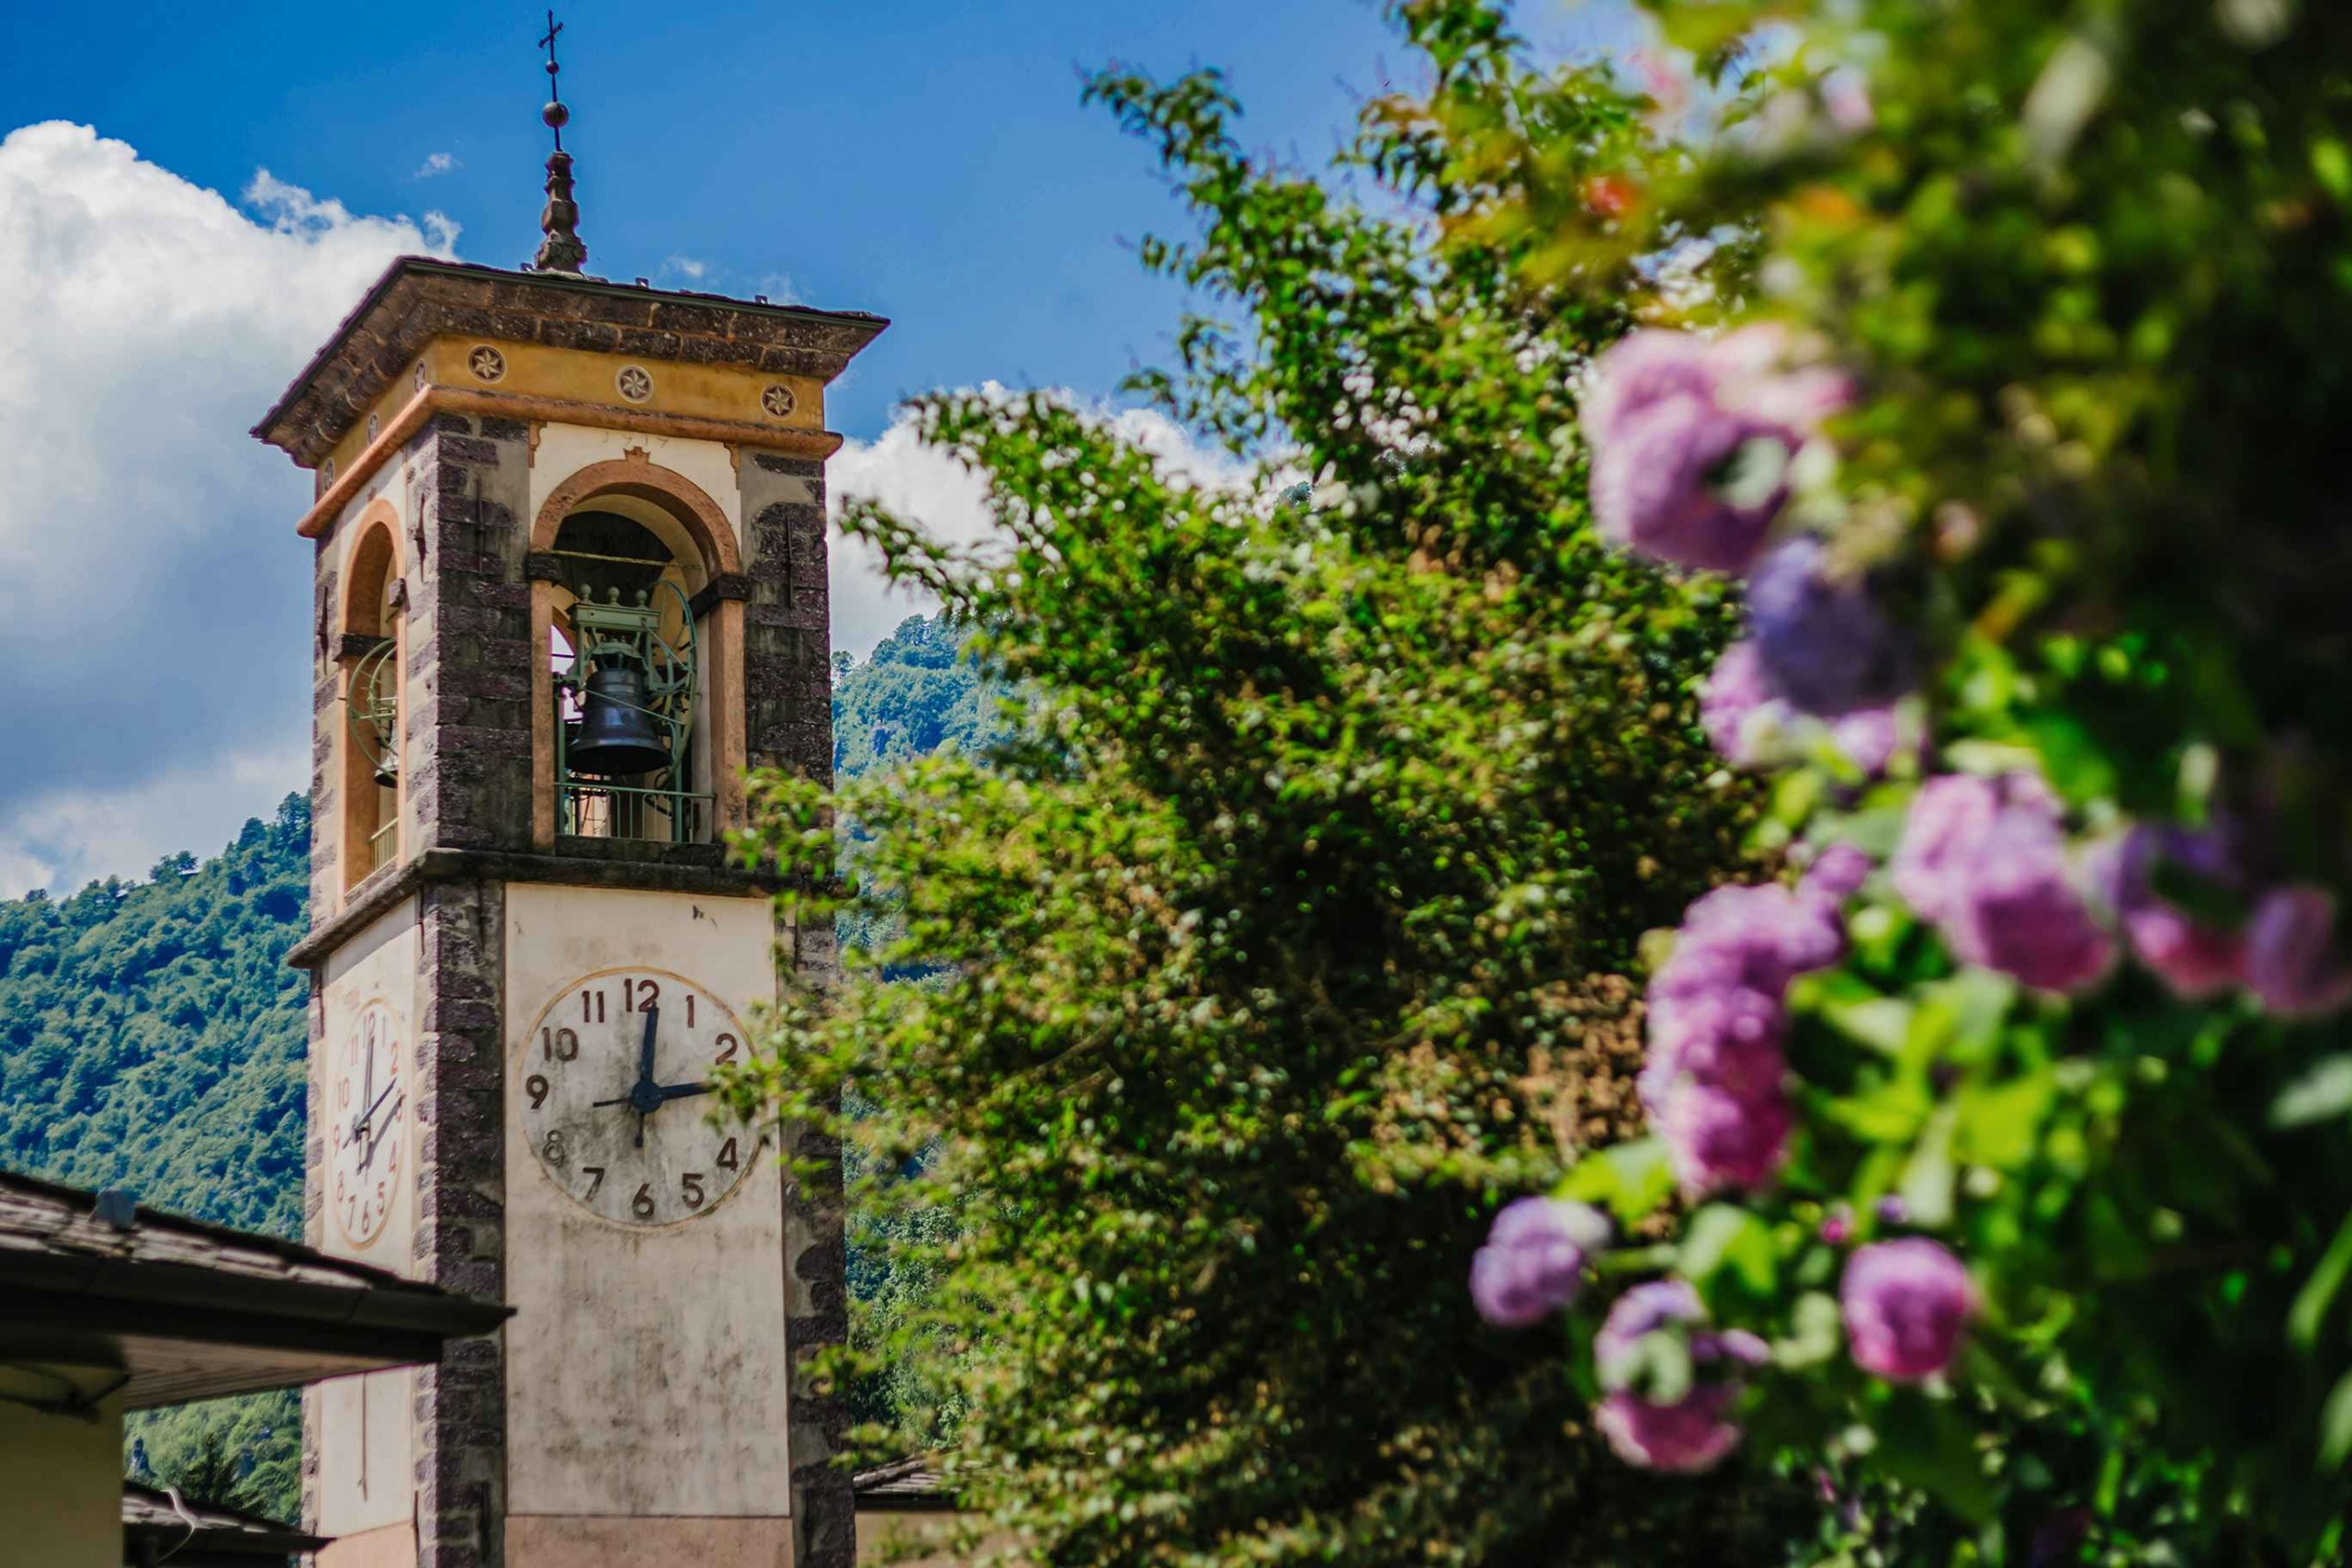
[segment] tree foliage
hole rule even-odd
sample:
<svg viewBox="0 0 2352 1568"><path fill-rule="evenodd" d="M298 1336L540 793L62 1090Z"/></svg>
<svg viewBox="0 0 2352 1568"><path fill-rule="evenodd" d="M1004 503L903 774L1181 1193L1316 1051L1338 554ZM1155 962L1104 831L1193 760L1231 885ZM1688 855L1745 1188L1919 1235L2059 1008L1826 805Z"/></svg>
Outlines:
<svg viewBox="0 0 2352 1568"><path fill-rule="evenodd" d="M747 852L801 874L787 904L803 922L859 910L899 921L831 998L785 1011L740 1102L841 1133L874 1176L852 1204L906 1218L892 1261L937 1280L900 1347L947 1344L968 1409L955 1462L961 1484L1039 1563L1757 1561L1790 1531L1790 1494L1751 1475L1694 1488L1614 1471L1583 1427L1564 1347L1510 1341L1478 1325L1461 1280L1496 1190L1555 1175L1581 1141L1624 1132L1636 940L1739 860L1752 800L1706 750L1691 687L1732 627L1724 592L1676 582L1600 542L1588 522L1571 380L1624 321L1616 307L1526 276L1527 243L1438 243L1439 229L1517 174L1459 167L1421 107L1380 100L1327 177L1247 158L1222 78L1108 72L1089 91L1157 153L1199 222L1191 238L1147 241L1142 258L1233 319L1190 319L1173 368L1138 378L1171 412L1260 464L1250 490L1208 489L1169 474L1099 420L1053 396L936 396L917 406L925 436L983 477L1006 556L971 559L871 507L846 523L972 626L988 669L1035 695L1019 728L991 753L927 760L829 792L803 780L764 778ZM1411 7L1405 31L1450 102L1602 156L1645 135L1623 96L1589 73L1533 73L1483 6ZM855 835L859 887L833 887L836 820ZM878 1370L856 1350L834 1360L845 1380Z"/></svg>

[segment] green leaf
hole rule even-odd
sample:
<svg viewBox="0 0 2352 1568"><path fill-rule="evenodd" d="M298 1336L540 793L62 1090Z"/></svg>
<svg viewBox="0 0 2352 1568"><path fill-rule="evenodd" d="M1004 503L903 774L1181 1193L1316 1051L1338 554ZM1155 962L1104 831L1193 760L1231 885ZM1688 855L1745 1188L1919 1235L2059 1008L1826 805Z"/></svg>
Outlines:
<svg viewBox="0 0 2352 1568"><path fill-rule="evenodd" d="M1986 1059L1998 1041L2001 1028L2019 991L2015 980L1992 970L1970 967L1946 979L1921 987L1912 1031L1903 1043L1902 1055L1906 1064L1923 1069L1941 1058L1966 1064Z"/></svg>
<svg viewBox="0 0 2352 1568"><path fill-rule="evenodd" d="M2296 1296L2289 1311L2288 1328L2290 1342L2306 1351L2314 1346L2329 1311L2348 1273L2352 1273L2352 1214L2346 1215L2325 1254Z"/></svg>
<svg viewBox="0 0 2352 1568"><path fill-rule="evenodd" d="M2005 1084L1973 1086L1961 1091L1955 1101L1953 1154L1958 1162L2013 1170L2028 1163L2036 1147L2041 1125L2055 1097L2054 1076L2045 1069Z"/></svg>
<svg viewBox="0 0 2352 1568"><path fill-rule="evenodd" d="M1555 1190L1557 1196L1609 1207L1622 1226L1630 1228L1656 1212L1673 1194L1675 1183L1666 1145L1655 1137L1611 1145L1586 1156L1567 1172Z"/></svg>
<svg viewBox="0 0 2352 1568"><path fill-rule="evenodd" d="M1896 1190L1908 1208L1911 1223L1925 1229L1939 1229L1951 1222L1956 1168L1952 1149L1956 1118L1955 1108L1947 1105L1933 1113L1913 1153Z"/></svg>
<svg viewBox="0 0 2352 1568"><path fill-rule="evenodd" d="M2270 1110L2271 1125L2281 1128L2298 1127L2340 1116L2352 1110L2352 1053L2326 1057L2312 1066L2278 1094Z"/></svg>
<svg viewBox="0 0 2352 1568"><path fill-rule="evenodd" d="M1677 1270L1705 1292L1720 1271L1729 1269L1747 1289L1759 1297L1771 1292L1777 1272L1778 1258L1770 1226L1759 1217L1736 1205L1718 1203L1703 1207L1687 1223Z"/></svg>
<svg viewBox="0 0 2352 1568"><path fill-rule="evenodd" d="M1773 1343L1774 1362L1784 1369L1797 1371L1826 1364L1837 1356L1843 1345L1842 1314L1835 1298L1824 1292L1815 1291L1797 1297L1791 1313L1791 1332L1788 1337Z"/></svg>
<svg viewBox="0 0 2352 1568"><path fill-rule="evenodd" d="M2318 1468L2323 1473L2338 1471L2352 1455L2352 1372L2348 1372L2338 1380L2325 1401L2321 1416L2321 1437Z"/></svg>
<svg viewBox="0 0 2352 1568"><path fill-rule="evenodd" d="M1935 1401L1907 1390L1890 1400L1876 1421L1879 1460L1893 1475L1937 1497L1971 1524L1981 1525L1993 1517L1996 1502L1971 1429L1948 1402Z"/></svg>

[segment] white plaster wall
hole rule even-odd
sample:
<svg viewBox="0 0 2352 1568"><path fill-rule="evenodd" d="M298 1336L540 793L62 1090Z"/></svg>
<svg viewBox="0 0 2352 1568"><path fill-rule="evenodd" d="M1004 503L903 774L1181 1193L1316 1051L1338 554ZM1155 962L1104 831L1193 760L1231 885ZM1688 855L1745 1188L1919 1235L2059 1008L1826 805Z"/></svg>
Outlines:
<svg viewBox="0 0 2352 1568"><path fill-rule="evenodd" d="M411 1250L415 1226L416 1120L417 914L413 898L401 901L329 957L324 993L325 1035L314 1047L311 1068L314 1104L322 1105L332 1056L358 1010L376 999L385 1003L396 1023L410 1094L398 1135L403 1140L401 1180L382 1228L364 1247L353 1245L329 1215L325 1220L322 1249L410 1277L416 1275ZM319 1533L335 1538L412 1519L413 1479L413 1373L405 1368L325 1382L318 1390Z"/></svg>
<svg viewBox="0 0 2352 1568"><path fill-rule="evenodd" d="M652 435L551 423L539 426L539 441L530 466L530 522L535 523L548 496L582 468L593 463L621 459L629 448L644 448L650 463L681 473L706 491L719 508L734 530L740 549L743 543L743 524L734 459L729 447L721 443Z"/></svg>
<svg viewBox="0 0 2352 1568"><path fill-rule="evenodd" d="M122 1421L119 1398L102 1403L94 1419L46 1413L0 1400L0 1561L15 1568L119 1568L124 1557L121 1526Z"/></svg>
<svg viewBox="0 0 2352 1568"><path fill-rule="evenodd" d="M533 1024L547 1003L588 973L632 964L671 971L725 1000L741 1016L776 993L771 907L763 900L517 885L507 889L506 968L509 1073L505 1230L508 1301L517 1311L507 1330L508 1506L514 1516L647 1516L708 1519L783 1516L789 1510L782 1177L765 1152L731 1199L686 1224L644 1231L599 1220L559 1191L523 1141L520 1095L511 1086Z"/></svg>

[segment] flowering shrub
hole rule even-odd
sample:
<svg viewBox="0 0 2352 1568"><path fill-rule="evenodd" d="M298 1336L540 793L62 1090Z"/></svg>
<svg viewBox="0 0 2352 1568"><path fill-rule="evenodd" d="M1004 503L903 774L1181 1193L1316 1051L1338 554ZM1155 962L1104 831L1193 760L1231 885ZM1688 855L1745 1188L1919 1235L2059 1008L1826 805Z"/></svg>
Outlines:
<svg viewBox="0 0 2352 1568"><path fill-rule="evenodd" d="M1647 300L1648 326L1599 356L1582 402L1598 527L1636 555L1744 587L1747 629L1703 685L1702 721L1728 767L1771 773L1775 805L1755 847L1810 869L1804 878L1717 889L1691 904L1648 979L1647 1138L1588 1155L1555 1196L1611 1207L1632 1244L1581 1258L1602 1282L1567 1310L1601 1318L1588 1383L1611 1446L1637 1466L1702 1469L1737 1447L1818 1470L1850 1537L1911 1560L2337 1561L2352 1452L2351 962L2337 897L2352 882L2352 709L2343 701L2352 543L2343 469L2352 392L2352 10L2294 1L1653 0L1663 33L1715 78L1724 117L1688 150L1628 162L1606 206L1544 185L1459 220L1467 232L1546 232L1538 276L1623 279L1607 263L1645 250L1699 279Z"/></svg>

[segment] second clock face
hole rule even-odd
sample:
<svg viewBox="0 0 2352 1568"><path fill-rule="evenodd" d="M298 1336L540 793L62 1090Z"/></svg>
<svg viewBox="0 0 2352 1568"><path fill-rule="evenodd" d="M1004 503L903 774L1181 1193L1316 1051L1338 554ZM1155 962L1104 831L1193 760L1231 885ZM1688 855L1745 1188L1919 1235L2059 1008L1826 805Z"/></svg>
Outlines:
<svg viewBox="0 0 2352 1568"><path fill-rule="evenodd" d="M707 988L667 971L630 968L583 976L548 1004L520 1044L512 1091L517 1094L523 1136L542 1169L571 1199L606 1221L631 1226L664 1226L707 1214L740 1184L758 1154L755 1136L739 1125L713 1126L707 1084L713 1067L744 1058L742 1023Z"/></svg>
<svg viewBox="0 0 2352 1568"><path fill-rule="evenodd" d="M351 1021L333 1056L328 1091L327 1205L346 1239L362 1247L375 1241L388 1218L402 1173L406 1103L402 1043L397 1021L384 1001L366 1003Z"/></svg>

